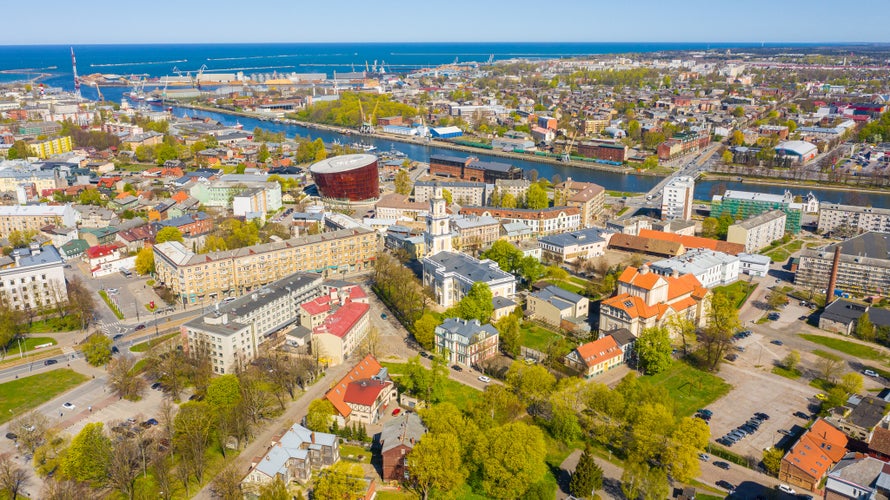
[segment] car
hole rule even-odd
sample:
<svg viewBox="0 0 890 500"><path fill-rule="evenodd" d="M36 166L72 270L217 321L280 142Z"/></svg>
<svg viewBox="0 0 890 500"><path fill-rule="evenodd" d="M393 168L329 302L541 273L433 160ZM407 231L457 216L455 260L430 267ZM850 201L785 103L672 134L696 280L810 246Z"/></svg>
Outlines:
<svg viewBox="0 0 890 500"><path fill-rule="evenodd" d="M381 313L381 319L386 320L388 317L386 313Z"/></svg>
<svg viewBox="0 0 890 500"><path fill-rule="evenodd" d="M724 488L730 492L734 492L735 486L725 480L720 480L715 483L718 487Z"/></svg>
<svg viewBox="0 0 890 500"><path fill-rule="evenodd" d="M401 411L401 409L399 408L395 408L392 412L392 416L397 416Z"/></svg>
<svg viewBox="0 0 890 500"><path fill-rule="evenodd" d="M155 382L150 386L152 390L157 390L161 388L161 383L157 382Z"/></svg>
<svg viewBox="0 0 890 500"><path fill-rule="evenodd" d="M794 413L793 416L804 419L809 420L810 418L810 416L804 412L798 411Z"/></svg>
<svg viewBox="0 0 890 500"><path fill-rule="evenodd" d="M709 417L713 416L713 412L711 410L705 409L698 409L697 412L705 416Z"/></svg>
<svg viewBox="0 0 890 500"><path fill-rule="evenodd" d="M710 460L710 456L708 454L704 453L699 453L698 455L699 459L706 462Z"/></svg>
<svg viewBox="0 0 890 500"><path fill-rule="evenodd" d="M44 361L44 365L46 366L53 365L58 363L58 360L53 359L49 359Z"/></svg>
<svg viewBox="0 0 890 500"><path fill-rule="evenodd" d="M69 402L67 402L62 405L62 406L64 409L71 410L75 409L77 407L75 405Z"/></svg>
<svg viewBox="0 0 890 500"><path fill-rule="evenodd" d="M478 380L484 383L488 383L492 380L487 376L482 375L478 377Z"/></svg>
<svg viewBox="0 0 890 500"><path fill-rule="evenodd" d="M866 369L862 371L863 374L867 376L876 378L879 376L878 375L875 371L868 369Z"/></svg>
<svg viewBox="0 0 890 500"><path fill-rule="evenodd" d="M463 370L463 368L459 365L456 364L451 366L452 369L458 372L462 372Z"/></svg>
<svg viewBox="0 0 890 500"><path fill-rule="evenodd" d="M807 315L803 315L798 318L799 321L806 321L808 320L808 316Z"/></svg>
<svg viewBox="0 0 890 500"><path fill-rule="evenodd" d="M105 291L110 294L115 294L119 292L120 291L116 288L109 288Z"/></svg>
<svg viewBox="0 0 890 500"><path fill-rule="evenodd" d="M821 401L825 401L828 399L826 395L822 393L819 393L814 396L814 397L819 400Z"/></svg>
<svg viewBox="0 0 890 500"><path fill-rule="evenodd" d="M427 352L421 351L419 355L424 358L429 358L430 356Z"/></svg>
<svg viewBox="0 0 890 500"><path fill-rule="evenodd" d="M738 359L738 355L734 353L733 353L726 355L725 358L728 361L732 362Z"/></svg>
<svg viewBox="0 0 890 500"><path fill-rule="evenodd" d="M222 301L224 304L229 303L236 300L238 299L235 297L227 297L222 300Z"/></svg>
<svg viewBox="0 0 890 500"><path fill-rule="evenodd" d="M716 461L712 463L714 464L713 465L724 470L728 470L730 468L730 464L728 462L720 461Z"/></svg>
<svg viewBox="0 0 890 500"><path fill-rule="evenodd" d="M796 491L791 487L787 485L783 484L781 484L777 486L777 490L778 489L783 492L792 495L796 495Z"/></svg>
<svg viewBox="0 0 890 500"><path fill-rule="evenodd" d="M137 331L142 330L146 328L145 324L140 324L136 326L134 330Z"/></svg>
<svg viewBox="0 0 890 500"><path fill-rule="evenodd" d="M116 346L112 346L111 353L114 354L118 354L120 351L118 347Z"/></svg>
<svg viewBox="0 0 890 500"><path fill-rule="evenodd" d="M155 426L159 424L158 420L156 420L155 418L151 418L147 420L144 422L152 426Z"/></svg>
<svg viewBox="0 0 890 500"><path fill-rule="evenodd" d="M776 345L781 346L784 344L783 341L776 339L774 340L773 340L769 343Z"/></svg>
<svg viewBox="0 0 890 500"><path fill-rule="evenodd" d="M769 420L770 418L771 417L767 414L761 412L757 412L756 414L755 412L755 416L762 420Z"/></svg>
<svg viewBox="0 0 890 500"><path fill-rule="evenodd" d="M724 438L726 437L722 437L716 440L716 442L720 444L728 447L732 447L732 445L736 442L731 440Z"/></svg>
<svg viewBox="0 0 890 500"><path fill-rule="evenodd" d="M15 433L9 432L6 433L6 438L12 440L16 440L18 437Z"/></svg>
<svg viewBox="0 0 890 500"><path fill-rule="evenodd" d="M778 432L781 434L788 436L793 436L793 434L791 431L784 429L780 429L776 432Z"/></svg>
<svg viewBox="0 0 890 500"><path fill-rule="evenodd" d="M125 336L122 334L117 334L112 337L113 342L121 339Z"/></svg>
<svg viewBox="0 0 890 500"><path fill-rule="evenodd" d="M774 313L776 312L768 314L768 320L773 321L775 321L779 319L780 317L779 313Z"/></svg>

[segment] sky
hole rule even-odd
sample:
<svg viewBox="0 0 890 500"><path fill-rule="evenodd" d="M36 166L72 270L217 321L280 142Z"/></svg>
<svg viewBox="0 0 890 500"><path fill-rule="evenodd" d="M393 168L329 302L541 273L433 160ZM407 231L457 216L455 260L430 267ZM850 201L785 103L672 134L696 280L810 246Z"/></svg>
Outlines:
<svg viewBox="0 0 890 500"><path fill-rule="evenodd" d="M338 0L330 1L280 0L239 1L155 0L148 2L122 2L118 0L89 0L85 2L42 0L38 2L9 2L2 8L5 21L0 32L0 45L56 44L331 42L755 42L867 42L890 43L890 30L886 30L886 0L743 0L739 1L717 0L513 0L375 1Z"/></svg>

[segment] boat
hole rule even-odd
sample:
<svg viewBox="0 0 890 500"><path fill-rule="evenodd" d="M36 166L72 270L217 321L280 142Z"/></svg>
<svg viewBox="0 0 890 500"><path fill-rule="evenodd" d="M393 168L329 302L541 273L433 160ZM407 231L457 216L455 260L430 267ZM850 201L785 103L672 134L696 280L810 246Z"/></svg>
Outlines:
<svg viewBox="0 0 890 500"><path fill-rule="evenodd" d="M372 152L377 150L377 147L373 145L359 142L357 142L352 144L351 143L351 147L355 149L362 150L365 152Z"/></svg>

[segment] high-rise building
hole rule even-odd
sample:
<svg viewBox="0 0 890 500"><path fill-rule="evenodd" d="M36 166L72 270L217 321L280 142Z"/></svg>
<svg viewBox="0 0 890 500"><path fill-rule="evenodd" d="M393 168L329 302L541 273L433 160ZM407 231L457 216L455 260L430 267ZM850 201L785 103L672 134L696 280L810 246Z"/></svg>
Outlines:
<svg viewBox="0 0 890 500"><path fill-rule="evenodd" d="M662 212L662 219L668 220L675 219L690 220L692 215L694 188L695 185L694 180L691 176L679 176L668 182L663 191L662 204L661 208Z"/></svg>
<svg viewBox="0 0 890 500"><path fill-rule="evenodd" d="M724 214L728 214L735 220L744 220L772 210L783 210L786 215L786 222L785 231L795 234L799 233L801 229L801 218L803 210L803 204L795 201L792 193L787 191L782 195L755 192L733 191L729 190L722 195L715 195L712 200L711 209L711 217L719 218Z"/></svg>

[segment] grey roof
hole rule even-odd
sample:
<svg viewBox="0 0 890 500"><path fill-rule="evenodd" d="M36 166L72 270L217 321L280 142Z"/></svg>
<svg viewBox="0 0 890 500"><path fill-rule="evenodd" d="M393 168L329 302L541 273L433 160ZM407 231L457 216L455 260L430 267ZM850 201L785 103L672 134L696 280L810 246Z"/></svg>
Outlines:
<svg viewBox="0 0 890 500"><path fill-rule="evenodd" d="M411 448L416 444L427 431L420 418L416 413L409 413L405 412L402 416L389 421L384 424L380 437L381 449L381 454L400 445L404 445Z"/></svg>
<svg viewBox="0 0 890 500"><path fill-rule="evenodd" d="M650 264L650 268L655 272L665 275L670 273L675 270L681 275L686 274L693 274L697 276L717 266L725 265L734 261L739 261L739 257L703 248L690 250L685 254L655 262Z"/></svg>
<svg viewBox="0 0 890 500"><path fill-rule="evenodd" d="M443 267L446 272L453 272L470 280L476 282L489 282L506 278L511 278L516 279L510 274L500 269L497 264L489 260L485 260L481 261L463 253L451 252L440 252L427 258L427 259Z"/></svg>
<svg viewBox="0 0 890 500"><path fill-rule="evenodd" d="M867 311L868 311L870 321L877 326L890 326L890 310L872 307L865 304L861 304L843 299L839 299L834 301L825 308L819 318L839 323L848 324L855 322Z"/></svg>
<svg viewBox="0 0 890 500"><path fill-rule="evenodd" d="M741 221L737 225L745 229L751 229L777 219L787 217L784 211L778 210L772 210Z"/></svg>
<svg viewBox="0 0 890 500"><path fill-rule="evenodd" d="M443 181L415 181L415 187L419 186L426 187L433 187L437 185L444 187L468 187L483 188L487 185L482 182L460 181L449 182Z"/></svg>
<svg viewBox="0 0 890 500"><path fill-rule="evenodd" d="M601 228L588 228L581 230L567 233L563 233L546 236L539 238L540 242L558 247L564 248L573 245L604 241L603 234L608 232Z"/></svg>
<svg viewBox="0 0 890 500"><path fill-rule="evenodd" d="M501 309L503 308L512 307L516 306L516 302L508 298L501 296L493 297L492 302L495 310Z"/></svg>
<svg viewBox="0 0 890 500"><path fill-rule="evenodd" d="M452 220L452 224L459 229L468 229L483 226L499 225L499 221L491 216L472 216L456 218Z"/></svg>
<svg viewBox="0 0 890 500"><path fill-rule="evenodd" d="M441 329L451 333L457 334L467 339L467 343L480 332L484 332L490 335L498 335L498 330L489 324L482 325L477 319L469 320L465 320L458 318L448 318L436 329Z"/></svg>
<svg viewBox="0 0 890 500"><path fill-rule="evenodd" d="M885 260L890 258L890 233L874 232L868 232L861 235L854 237L842 242L826 246L824 251L833 252L836 247L840 247L843 255L859 256L869 258Z"/></svg>
<svg viewBox="0 0 890 500"><path fill-rule="evenodd" d="M873 488L880 475L887 476L881 473L886 463L871 457L863 457L854 453L848 453L829 473L829 477L840 479L849 482L853 483L859 486Z"/></svg>
<svg viewBox="0 0 890 500"><path fill-rule="evenodd" d="M625 328L621 328L619 329L613 330L607 333L610 337L611 335L615 341L619 346L623 348L628 345L635 343L636 339L632 332Z"/></svg>
<svg viewBox="0 0 890 500"><path fill-rule="evenodd" d="M62 259L57 249L53 246L45 246L40 248L39 253L35 253L27 248L19 248L14 250L14 254L20 255L19 264L15 267L20 268L57 263L61 263Z"/></svg>
<svg viewBox="0 0 890 500"><path fill-rule="evenodd" d="M885 401L873 397L867 396L860 401L846 418L846 420L861 428L870 429L876 426L883 418L884 410L888 403Z"/></svg>
<svg viewBox="0 0 890 500"><path fill-rule="evenodd" d="M307 459L309 447L324 446L335 447L338 443L338 438L331 434L311 431L298 424L294 424L279 440L260 461L256 466L257 470L271 477L279 473L285 474L288 459L292 458Z"/></svg>
<svg viewBox="0 0 890 500"><path fill-rule="evenodd" d="M531 294L532 296L549 302L561 310L570 307L584 299L581 295L568 291L556 286L551 285Z"/></svg>

